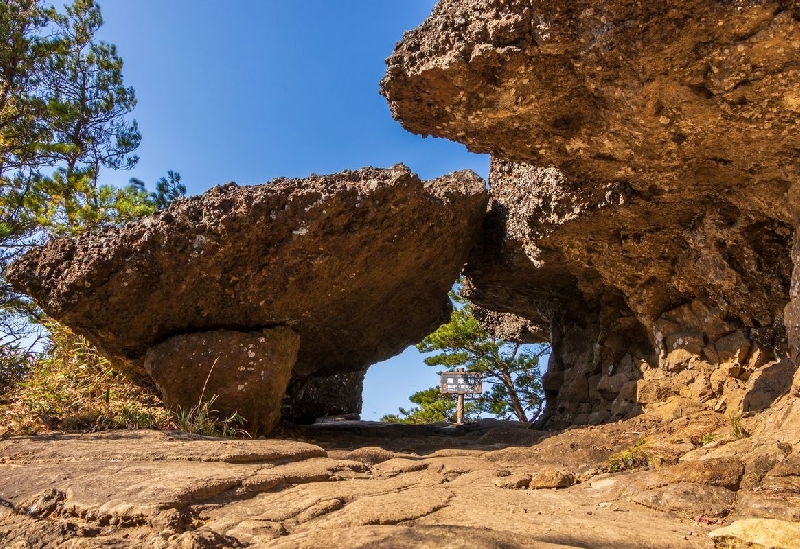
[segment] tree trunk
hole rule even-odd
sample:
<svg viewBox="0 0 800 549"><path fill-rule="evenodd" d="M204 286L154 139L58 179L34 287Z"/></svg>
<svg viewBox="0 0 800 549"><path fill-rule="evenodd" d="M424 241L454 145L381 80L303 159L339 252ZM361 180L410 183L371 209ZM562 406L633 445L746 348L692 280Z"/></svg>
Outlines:
<svg viewBox="0 0 800 549"><path fill-rule="evenodd" d="M518 396L512 380L506 369L502 369L502 381L508 392L509 397L512 409L520 422L529 423L527 417Z"/></svg>

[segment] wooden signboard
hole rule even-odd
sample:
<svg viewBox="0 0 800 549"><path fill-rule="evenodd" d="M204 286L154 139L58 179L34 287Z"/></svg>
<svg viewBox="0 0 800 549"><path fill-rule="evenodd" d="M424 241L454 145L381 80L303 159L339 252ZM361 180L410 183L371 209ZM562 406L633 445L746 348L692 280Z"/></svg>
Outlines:
<svg viewBox="0 0 800 549"><path fill-rule="evenodd" d="M482 385L482 374L479 372L445 372L440 374L440 392L451 394L480 394L483 392Z"/></svg>

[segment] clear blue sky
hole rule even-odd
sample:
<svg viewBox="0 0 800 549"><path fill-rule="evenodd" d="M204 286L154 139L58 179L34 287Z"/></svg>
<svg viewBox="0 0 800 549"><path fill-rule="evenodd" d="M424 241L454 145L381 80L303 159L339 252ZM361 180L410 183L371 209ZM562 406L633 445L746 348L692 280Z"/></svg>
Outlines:
<svg viewBox="0 0 800 549"><path fill-rule="evenodd" d="M105 173L104 182L121 185L134 175L150 186L170 169L180 172L190 194L199 194L219 183L259 184L280 176L299 177L370 166L387 167L402 162L426 179L469 167L486 178L489 157L470 154L461 144L411 135L392 119L387 104L378 93L387 58L404 32L419 25L432 10L436 0L253 0L230 2L203 0L99 0L105 21L99 37L116 45L123 60L125 83L135 88L139 104L134 113L143 135L139 165L131 172ZM363 419L374 419L408 405L408 395L439 383L435 368L426 367L413 347L400 356L372 367L366 378Z"/></svg>

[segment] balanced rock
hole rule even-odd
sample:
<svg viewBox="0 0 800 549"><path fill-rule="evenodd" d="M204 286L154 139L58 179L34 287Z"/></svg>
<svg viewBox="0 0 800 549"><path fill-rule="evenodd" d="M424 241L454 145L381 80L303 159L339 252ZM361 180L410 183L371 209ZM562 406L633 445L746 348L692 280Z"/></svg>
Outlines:
<svg viewBox="0 0 800 549"><path fill-rule="evenodd" d="M230 184L213 188L204 195L176 201L165 210L125 226L55 240L24 255L6 273L15 288L32 296L47 314L85 336L120 368L142 372L147 351L162 344L186 346L173 338L205 333L236 335L284 327L298 333L301 345L291 373L296 379L361 371L418 341L448 319L450 307L447 294L481 233L487 198L484 181L472 172L459 172L425 183L403 165L387 169L371 168L298 180L279 179L261 186L243 187ZM191 398L196 398L197 378L202 382L210 365L206 358L193 375ZM163 380L178 363L165 367L150 366ZM287 353L281 353L278 376L283 379ZM231 372L230 382L236 391L240 375ZM279 348L288 349L284 331ZM219 350L229 343L218 342L210 346ZM161 365L165 353L155 351ZM248 357L240 366L252 366ZM263 365L254 365L259 376Z"/></svg>
<svg viewBox="0 0 800 549"><path fill-rule="evenodd" d="M521 316L538 326L550 325L553 351L545 380L550 424L593 423L629 415L669 399L740 413L753 373L786 355L788 325L792 357L800 356L800 293L790 249L800 217L799 176L800 71L794 66L800 52L800 14L794 1L769 3L692 0L676 4L547 0L442 0L422 26L406 34L391 57L382 88L396 119L412 132L458 140L474 151L492 153L491 204L485 237L468 262L466 296L482 308ZM646 380L657 402L637 400L636 382Z"/></svg>

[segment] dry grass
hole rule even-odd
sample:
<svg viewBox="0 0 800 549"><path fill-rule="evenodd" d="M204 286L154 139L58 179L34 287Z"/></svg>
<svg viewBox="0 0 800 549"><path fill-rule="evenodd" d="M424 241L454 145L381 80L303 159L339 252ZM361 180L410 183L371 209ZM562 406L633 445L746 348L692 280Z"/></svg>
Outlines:
<svg viewBox="0 0 800 549"><path fill-rule="evenodd" d="M76 432L81 433L112 429L179 429L188 432L210 436L250 436L241 427L245 421L238 413L224 418L213 408L216 396L205 399L205 386L196 406L175 412L165 409L154 387L148 388L146 383L134 383L112 367L83 337L75 334L63 325L51 321L47 323L51 341L43 354L29 357L26 377L0 396L0 437L19 435L31 435L49 431Z"/></svg>
<svg viewBox="0 0 800 549"><path fill-rule="evenodd" d="M50 321L47 325L52 341L41 355L31 357L27 376L4 394L0 407L0 436L26 435L55 430L70 432L88 432L107 429L167 428L171 425L172 415L165 409L156 393L130 381L121 373L117 371L82 337L75 334L66 327Z"/></svg>

